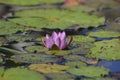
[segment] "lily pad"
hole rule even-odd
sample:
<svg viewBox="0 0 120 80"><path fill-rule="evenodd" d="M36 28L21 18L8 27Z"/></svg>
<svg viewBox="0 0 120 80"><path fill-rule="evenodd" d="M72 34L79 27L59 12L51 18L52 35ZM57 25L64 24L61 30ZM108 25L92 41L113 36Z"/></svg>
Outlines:
<svg viewBox="0 0 120 80"><path fill-rule="evenodd" d="M82 65L82 67L86 66L86 64L82 62L78 61L74 61L76 62L68 62L67 61L66 66L69 66L71 68L76 68L74 67L80 68Z"/></svg>
<svg viewBox="0 0 120 80"><path fill-rule="evenodd" d="M86 61L86 58L82 56L78 55L67 55L63 57L69 62L74 61L76 62L77 61Z"/></svg>
<svg viewBox="0 0 120 80"><path fill-rule="evenodd" d="M104 38L115 37L119 37L120 36L120 32L109 31L105 31L101 30L101 31L94 32L90 32L89 35L90 36L95 37Z"/></svg>
<svg viewBox="0 0 120 80"><path fill-rule="evenodd" d="M45 75L47 76L47 77L53 80L74 80L72 76L66 73L49 73Z"/></svg>
<svg viewBox="0 0 120 80"><path fill-rule="evenodd" d="M25 30L25 27L12 22L6 21L0 21L0 34L3 35L8 34L15 33L15 32L20 30L21 31Z"/></svg>
<svg viewBox="0 0 120 80"><path fill-rule="evenodd" d="M30 70L33 70L44 73L60 73L69 68L70 67L66 66L55 64L31 64L29 67Z"/></svg>
<svg viewBox="0 0 120 80"><path fill-rule="evenodd" d="M5 1L1 0L0 2L3 3L11 4L18 5L33 5L46 3L47 4L55 3L59 2L63 2L65 0L58 0L60 1L53 0L47 1L49 0L30 0L32 1L27 0L23 1L17 0L3 0Z"/></svg>
<svg viewBox="0 0 120 80"><path fill-rule="evenodd" d="M93 79L81 79L84 80L118 80L114 78L95 78Z"/></svg>
<svg viewBox="0 0 120 80"><path fill-rule="evenodd" d="M86 67L74 68L68 69L68 72L75 75L80 76L94 77L100 77L108 74L109 71L106 69L102 67L88 66Z"/></svg>
<svg viewBox="0 0 120 80"><path fill-rule="evenodd" d="M49 50L48 49L42 46L31 46L27 47L24 49L30 52L39 52L37 53L41 52L45 52Z"/></svg>
<svg viewBox="0 0 120 80"><path fill-rule="evenodd" d="M27 80L25 79L34 80L32 79L37 80L46 80L46 78L41 74L34 71L29 71L29 70L25 68L21 68L17 67L18 68L14 68L6 69L8 70L4 71L4 73L0 78L0 80L9 80L7 79L12 80ZM29 77L28 78L28 76L29 76Z"/></svg>
<svg viewBox="0 0 120 80"><path fill-rule="evenodd" d="M94 42L95 40L95 39L88 36L73 36L73 41L78 42L82 42L80 43L85 42Z"/></svg>
<svg viewBox="0 0 120 80"><path fill-rule="evenodd" d="M89 56L89 57L102 59L109 60L119 60L120 58L120 47L119 43L120 45L120 40L116 39L112 39L114 40L106 40L98 42L93 43L95 44L95 47L91 48L92 53L87 55Z"/></svg>
<svg viewBox="0 0 120 80"><path fill-rule="evenodd" d="M83 13L83 12L79 10L75 11L71 11L66 9L66 10L50 9L42 10L44 9L41 9L37 10L32 10L32 13L31 10L22 11L17 13L16 16L19 16L24 18L14 19L12 19L10 20L16 23L18 23L22 25L31 26L36 26L34 27L38 26L40 29L40 27L53 28L57 28L64 29L74 24L77 24L81 26L79 27L83 27L86 28L90 26L97 26L103 24L104 20L103 18L99 18L95 16L88 15L87 13ZM38 17L38 19L35 19L35 17ZM28 19L29 18L31 19Z"/></svg>
<svg viewBox="0 0 120 80"><path fill-rule="evenodd" d="M91 51L89 49L81 47L77 48L75 48L71 50L71 54L79 54L77 55L82 54L89 54Z"/></svg>
<svg viewBox="0 0 120 80"><path fill-rule="evenodd" d="M62 56L67 55L71 53L69 50L60 50L62 51L56 50L51 51L53 50L49 51L47 51L46 54L49 54L58 56Z"/></svg>
<svg viewBox="0 0 120 80"><path fill-rule="evenodd" d="M3 61L3 58L1 54L0 55L0 63L4 62Z"/></svg>
<svg viewBox="0 0 120 80"><path fill-rule="evenodd" d="M14 55L9 59L16 61L14 62L28 63L47 63L56 62L57 61L56 57L50 55L46 55L43 53L39 54L24 54Z"/></svg>
<svg viewBox="0 0 120 80"><path fill-rule="evenodd" d="M2 67L0 67L0 76L2 76L4 71L4 68Z"/></svg>

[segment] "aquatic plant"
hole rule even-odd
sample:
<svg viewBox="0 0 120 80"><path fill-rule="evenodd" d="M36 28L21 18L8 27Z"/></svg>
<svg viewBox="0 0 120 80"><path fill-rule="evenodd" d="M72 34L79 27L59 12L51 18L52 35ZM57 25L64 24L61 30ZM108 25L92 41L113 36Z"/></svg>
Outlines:
<svg viewBox="0 0 120 80"><path fill-rule="evenodd" d="M62 50L68 48L68 47L72 41L72 36L71 36L69 41L68 42L67 44L66 38L66 34L63 30L63 32L53 32L51 36L50 37L47 33L46 36L46 40L44 41L42 41L45 47L49 49L56 50Z"/></svg>

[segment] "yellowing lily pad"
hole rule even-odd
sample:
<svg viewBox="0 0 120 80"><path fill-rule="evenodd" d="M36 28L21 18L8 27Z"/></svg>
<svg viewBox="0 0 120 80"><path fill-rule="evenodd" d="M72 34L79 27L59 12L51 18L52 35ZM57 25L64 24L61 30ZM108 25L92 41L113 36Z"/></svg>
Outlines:
<svg viewBox="0 0 120 80"><path fill-rule="evenodd" d="M12 80L27 80L27 79L31 80L35 79L33 80L46 80L46 78L41 74L34 71L31 71L25 68L21 68L17 67L18 68L11 68L4 71L4 75L3 73L2 76L1 75L0 80L9 80L7 79Z"/></svg>
<svg viewBox="0 0 120 80"><path fill-rule="evenodd" d="M106 69L102 67L88 66L86 67L74 68L68 69L68 72L75 75L81 76L94 77L100 77L108 74L109 71Z"/></svg>
<svg viewBox="0 0 120 80"><path fill-rule="evenodd" d="M30 70L33 70L44 73L60 73L69 68L70 67L66 66L55 64L31 64L29 67Z"/></svg>
<svg viewBox="0 0 120 80"><path fill-rule="evenodd" d="M97 59L101 58L99 59L112 60L119 60L120 58L120 47L119 43L120 45L120 40L118 39L115 39L111 40L106 40L98 42L93 43L95 44L95 47L91 48L92 53L90 54L88 54L88 56L94 58L99 58Z"/></svg>
<svg viewBox="0 0 120 80"><path fill-rule="evenodd" d="M115 37L119 37L120 36L120 32L109 31L105 31L101 30L101 31L94 32L90 32L89 35L90 36L95 37L104 38Z"/></svg>

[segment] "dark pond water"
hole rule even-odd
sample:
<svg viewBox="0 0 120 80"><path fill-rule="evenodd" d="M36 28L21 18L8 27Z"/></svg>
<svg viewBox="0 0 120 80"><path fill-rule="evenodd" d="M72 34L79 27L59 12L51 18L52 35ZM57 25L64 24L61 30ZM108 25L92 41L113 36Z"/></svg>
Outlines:
<svg viewBox="0 0 120 80"><path fill-rule="evenodd" d="M103 60L99 62L98 65L99 66L103 66L110 70L111 74L112 73L120 72L120 60L116 61L105 61Z"/></svg>

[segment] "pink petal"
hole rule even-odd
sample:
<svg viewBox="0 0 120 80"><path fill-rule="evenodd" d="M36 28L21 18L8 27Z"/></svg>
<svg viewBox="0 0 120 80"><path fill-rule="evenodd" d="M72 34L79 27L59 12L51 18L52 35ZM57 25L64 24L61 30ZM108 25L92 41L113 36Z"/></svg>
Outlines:
<svg viewBox="0 0 120 80"><path fill-rule="evenodd" d="M67 45L66 39L65 39L61 41L60 46L60 50L64 49L68 46Z"/></svg>
<svg viewBox="0 0 120 80"><path fill-rule="evenodd" d="M55 32L52 33L52 38L54 42L55 43L59 37L57 33Z"/></svg>
<svg viewBox="0 0 120 80"><path fill-rule="evenodd" d="M45 44L46 47L50 49L51 49L54 43L52 38L48 38L50 39L46 39Z"/></svg>
<svg viewBox="0 0 120 80"><path fill-rule="evenodd" d="M46 35L46 39L49 39L50 37L47 33Z"/></svg>
<svg viewBox="0 0 120 80"><path fill-rule="evenodd" d="M62 32L60 36L61 41L62 40L65 40L66 38L66 33L64 32Z"/></svg>
<svg viewBox="0 0 120 80"><path fill-rule="evenodd" d="M57 38L55 42L54 42L57 47L60 48L61 41L60 38Z"/></svg>
<svg viewBox="0 0 120 80"><path fill-rule="evenodd" d="M52 38L47 34L46 35L46 41L44 43L45 47L49 48L53 48L52 47L54 43Z"/></svg>

